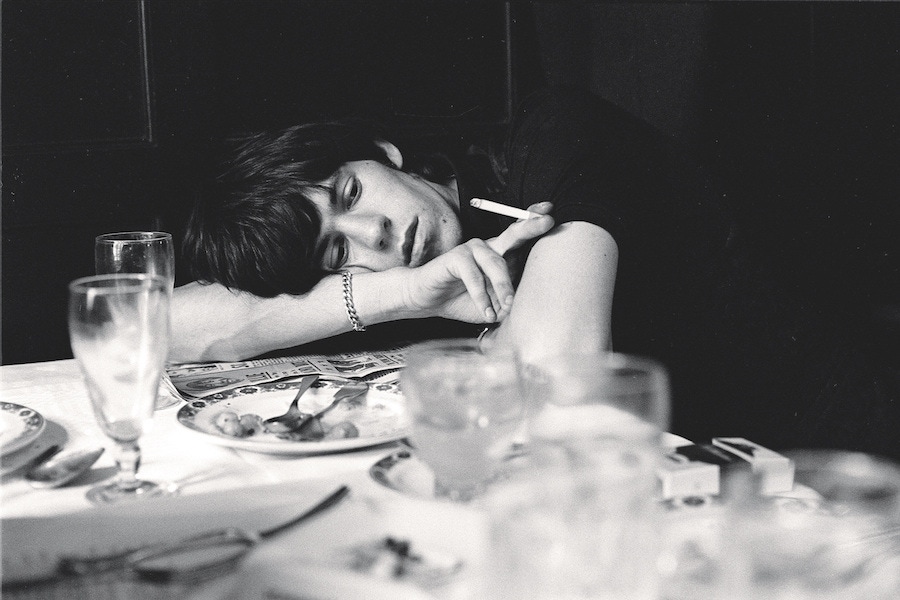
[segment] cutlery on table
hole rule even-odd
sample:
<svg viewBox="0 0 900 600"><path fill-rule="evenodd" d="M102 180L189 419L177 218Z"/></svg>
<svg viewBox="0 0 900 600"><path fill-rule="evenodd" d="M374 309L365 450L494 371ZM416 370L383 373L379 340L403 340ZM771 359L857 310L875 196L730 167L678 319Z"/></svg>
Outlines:
<svg viewBox="0 0 900 600"><path fill-rule="evenodd" d="M302 377L299 388L287 412L282 415L267 419L263 422L267 425L277 425L269 428L274 431L289 431L293 429L300 420L304 419L308 415L299 410L298 403L303 394L318 380L318 375Z"/></svg>
<svg viewBox="0 0 900 600"><path fill-rule="evenodd" d="M27 473L31 470L41 465L60 452L63 447L58 444L54 444L41 451L36 455L26 459L19 464L8 467L4 464L4 469L2 473L3 477L14 473L23 472Z"/></svg>
<svg viewBox="0 0 900 600"><path fill-rule="evenodd" d="M233 527L207 532L178 541L154 544L125 552L106 556L82 558L78 557L62 557L57 566L57 574L65 576L85 576L127 568L143 578L157 582L180 581L199 582L225 573L233 569L246 554L259 543L302 523L336 505L347 496L350 490L348 486L342 485L312 507L288 521L274 527L257 531L247 531Z"/></svg>
<svg viewBox="0 0 900 600"><path fill-rule="evenodd" d="M54 452L47 458L54 457L49 460L42 461L31 467L26 473L25 478L34 488L52 488L59 487L75 479L89 469L99 458L104 453L104 447L90 450L83 450L56 457Z"/></svg>
<svg viewBox="0 0 900 600"><path fill-rule="evenodd" d="M368 385L364 383L354 383L342 387L334 396L330 404L313 414L306 415L291 428L291 431L301 431L306 427L334 408L342 401L356 398L364 394L368 391Z"/></svg>

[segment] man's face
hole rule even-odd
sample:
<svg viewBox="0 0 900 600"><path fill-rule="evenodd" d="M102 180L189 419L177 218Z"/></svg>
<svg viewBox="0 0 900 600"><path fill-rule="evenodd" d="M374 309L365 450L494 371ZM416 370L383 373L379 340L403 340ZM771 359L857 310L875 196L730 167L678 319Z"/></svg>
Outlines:
<svg viewBox="0 0 900 600"><path fill-rule="evenodd" d="M322 226L316 246L321 265L325 270L382 271L399 266L418 267L462 242L462 231L457 211L458 201L455 189L434 183L375 161L367 160L345 163L326 184L329 189L315 190L311 196L321 216Z"/></svg>

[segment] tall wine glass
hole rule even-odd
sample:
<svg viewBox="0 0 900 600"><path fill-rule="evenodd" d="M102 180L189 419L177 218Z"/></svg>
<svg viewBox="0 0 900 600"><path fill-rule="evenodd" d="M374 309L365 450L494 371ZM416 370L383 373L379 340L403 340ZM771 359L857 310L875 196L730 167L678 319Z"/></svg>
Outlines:
<svg viewBox="0 0 900 600"><path fill-rule="evenodd" d="M97 420L105 434L115 442L117 449L118 476L113 482L100 485L88 491L88 498L94 503L107 503L165 494L168 489L157 483L138 479L136 475L141 457L138 442L148 421L152 418L161 374L165 364L169 338L169 306L171 297L164 277L133 274L114 274L81 278L69 283L69 325L71 346L82 372Z"/></svg>
<svg viewBox="0 0 900 600"><path fill-rule="evenodd" d="M173 293L175 276L174 253L172 235L166 232L152 231L131 231L101 234L95 238L95 271L97 275L120 273L147 274L161 276L166 280L169 294ZM160 410L178 403L179 399L172 395L164 381L159 390L155 407ZM163 372L163 379L169 377Z"/></svg>

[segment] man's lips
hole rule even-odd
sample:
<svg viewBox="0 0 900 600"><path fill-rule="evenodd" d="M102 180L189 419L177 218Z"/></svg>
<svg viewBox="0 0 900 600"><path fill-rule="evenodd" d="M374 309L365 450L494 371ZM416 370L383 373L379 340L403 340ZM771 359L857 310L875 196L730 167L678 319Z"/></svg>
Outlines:
<svg viewBox="0 0 900 600"><path fill-rule="evenodd" d="M418 224L418 217L414 217L407 229L404 235L404 239L402 247L402 253L405 264L409 266L411 262L414 245Z"/></svg>

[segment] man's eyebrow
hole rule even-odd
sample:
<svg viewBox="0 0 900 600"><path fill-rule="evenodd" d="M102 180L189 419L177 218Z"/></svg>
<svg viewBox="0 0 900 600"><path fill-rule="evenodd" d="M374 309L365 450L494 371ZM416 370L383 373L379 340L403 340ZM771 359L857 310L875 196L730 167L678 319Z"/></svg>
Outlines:
<svg viewBox="0 0 900 600"><path fill-rule="evenodd" d="M326 189L327 189L329 197L329 202L330 206L334 207L338 206L339 201L337 187L334 182L330 182L330 183Z"/></svg>
<svg viewBox="0 0 900 600"><path fill-rule="evenodd" d="M322 183L322 188L326 190L328 194L329 205L333 207L338 206L339 201L337 184L340 174L340 170L338 170L326 181Z"/></svg>

